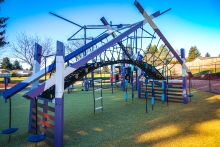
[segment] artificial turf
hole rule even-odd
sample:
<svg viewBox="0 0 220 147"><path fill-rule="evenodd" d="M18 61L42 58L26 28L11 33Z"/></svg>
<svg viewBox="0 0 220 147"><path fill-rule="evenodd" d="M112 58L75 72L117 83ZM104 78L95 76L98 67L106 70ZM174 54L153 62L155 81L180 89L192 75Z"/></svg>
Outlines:
<svg viewBox="0 0 220 147"><path fill-rule="evenodd" d="M197 90L192 90L194 96L189 104L171 103L167 106L166 102L162 105L161 101L156 101L153 112L151 109L151 104L148 105L149 110L147 114L145 111L145 99L137 99L137 92L135 91L133 102L131 99L131 88L128 89L129 99L126 106L124 95L126 93L115 87L113 95L110 88L103 90L103 95L104 111L98 110L94 116L93 111L93 97L92 90L86 91L82 91L81 85L77 85L73 93L69 94L65 92L64 125L64 146L68 147L73 146L85 147L88 146L119 147L126 146L144 146L172 147L185 146L219 146L220 142L220 95L210 93ZM27 131L29 108L29 101L22 97L23 91L12 97L12 126L16 126L20 129L10 136L12 141L8 142L8 135L4 135L0 134L0 147L22 147L26 146L30 147L39 146L46 146L46 144L42 142L36 144L25 141L30 134ZM9 105L2 99L0 102L0 131L8 127L8 113Z"/></svg>

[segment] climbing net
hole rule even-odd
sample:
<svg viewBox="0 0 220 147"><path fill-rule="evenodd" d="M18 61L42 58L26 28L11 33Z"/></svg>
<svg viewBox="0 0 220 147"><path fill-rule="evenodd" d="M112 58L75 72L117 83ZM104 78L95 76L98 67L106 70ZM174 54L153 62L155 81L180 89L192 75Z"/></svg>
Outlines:
<svg viewBox="0 0 220 147"><path fill-rule="evenodd" d="M134 60L141 60L147 64L149 64L153 66L163 74L171 76L171 70L174 65L178 63L177 61L170 51L160 38L151 27L146 25L146 26L140 28L126 37L122 40L120 41L123 45L126 50L130 55L130 57L127 56L124 51L122 46L117 43L113 45L100 54L98 55L92 60L88 63L100 62L121 60L133 59ZM104 39L99 42L98 42L93 46L88 49L84 52L78 55L73 59L72 58L72 62L75 62L82 58L86 55L100 47L104 45L108 42L112 40L114 38L111 36L109 36ZM105 33L107 31L105 31L96 37L89 37L92 38L88 43L93 40L96 39ZM115 34L118 35L122 34L126 29L118 31L116 31ZM150 32L146 30L151 30L151 32Z"/></svg>

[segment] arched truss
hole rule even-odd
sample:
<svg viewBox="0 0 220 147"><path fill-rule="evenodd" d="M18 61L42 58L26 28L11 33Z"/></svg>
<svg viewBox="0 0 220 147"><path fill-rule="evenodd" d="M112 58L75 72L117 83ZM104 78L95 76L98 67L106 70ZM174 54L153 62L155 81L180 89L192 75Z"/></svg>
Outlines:
<svg viewBox="0 0 220 147"><path fill-rule="evenodd" d="M153 73L152 68L152 67L150 64L146 69L146 63L141 61L137 61L126 59L128 60L115 60L111 61L99 62L88 64L79 68L72 73L65 77L64 82L64 89L65 89L71 85L71 84L76 82L76 81L80 79L89 73L93 71L98 68L105 66L121 63L131 64L136 66L144 71L146 76L147 75L150 79L151 78L159 80L165 80L165 78L161 74L160 72L156 70ZM51 88L42 93L39 97L42 97L47 99L51 99L55 98L55 86L54 84Z"/></svg>
<svg viewBox="0 0 220 147"><path fill-rule="evenodd" d="M97 56L92 60L89 63L99 62L113 60L122 60L127 59L140 60L139 57L142 56L142 62L146 62L150 65L155 66L157 70L158 70L162 73L166 73L171 70L174 65L178 62L176 58L169 49L166 45L160 38L157 34L149 25L146 25L141 27L129 35L124 38L118 43L113 45ZM78 55L73 59L69 62L75 62L81 59L86 55L107 43L108 42L114 37L110 36L109 36L107 37L85 51ZM119 35L125 31L127 29L122 29L124 30L116 31L114 34ZM151 48L152 46L156 46L156 50L152 50ZM92 39L99 37L103 34L102 33L95 38ZM126 28L129 29L129 27Z"/></svg>
<svg viewBox="0 0 220 147"><path fill-rule="evenodd" d="M153 28L150 25L145 25L149 20L144 20L126 27L120 26L115 28L111 28L105 33L100 34L91 41L86 44L65 57L65 62L69 62L70 60L75 63L71 67L75 68L75 67L79 68L83 64L87 63L89 64L98 62L122 60L131 59L134 61L138 61L142 60L143 61L146 54L150 53L153 56L146 59L147 65L158 68L156 65L157 63L155 59L159 60L163 67L168 65L168 63L175 57L168 58L167 56L165 62L163 59L159 58L161 54L156 55L154 51L152 52L148 52L148 50L144 50L145 46L151 45L153 41L159 38L157 45L158 47L160 40L165 41L164 45L167 45L169 50L168 52L172 52L178 60L188 73L190 72L177 54L169 43L165 38L158 28L152 30L156 32L152 34L146 31ZM54 85L54 81L49 82L45 81L47 82L39 86L35 89L29 92L30 97L31 97L38 93L42 93L42 92L47 90L44 85L47 84L46 88L50 87ZM157 12L150 16L153 17L148 19L156 18L154 17L160 15L160 12ZM156 34L161 37L161 39L154 34ZM33 92L38 91L37 93ZM149 59L153 59L152 61Z"/></svg>

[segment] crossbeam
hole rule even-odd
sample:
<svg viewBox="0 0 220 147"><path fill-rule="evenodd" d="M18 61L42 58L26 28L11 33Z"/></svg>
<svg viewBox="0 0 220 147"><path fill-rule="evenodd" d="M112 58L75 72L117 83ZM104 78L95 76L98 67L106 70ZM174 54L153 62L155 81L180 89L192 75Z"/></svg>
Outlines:
<svg viewBox="0 0 220 147"><path fill-rule="evenodd" d="M46 67L46 71L45 68L41 70L33 75L27 78L21 82L4 92L3 95L4 98L7 99L12 96L16 94L18 92L27 87L27 86L41 77L45 74L45 70L47 73L51 71L55 68L55 63L52 63L52 64ZM65 57L65 62L67 62L76 56L88 49L99 42L106 38L112 33L117 30L113 30L115 31L109 31L100 36L87 44L83 46L66 56Z"/></svg>
<svg viewBox="0 0 220 147"><path fill-rule="evenodd" d="M147 21L145 20L143 20L131 28L127 30L115 38L105 44L92 52L86 56L76 62L72 65L66 68L65 67L64 76L65 77L73 72L84 64L86 63L95 57L100 54L108 48L112 46L139 28L147 23ZM28 92L25 96L27 98L33 98L37 96L41 93L43 92L55 84L55 79L58 78L56 74L55 75L40 85L36 88Z"/></svg>
<svg viewBox="0 0 220 147"><path fill-rule="evenodd" d="M56 67L55 63L52 63L52 64L46 67L46 71L45 68L44 68L35 74L27 78L21 82L12 87L3 93L3 98L7 99L12 96L14 95L28 86L28 85L42 77L45 73L51 72ZM130 28L138 24L143 23L143 21L137 23L129 25L119 28L114 28L114 30L108 31L101 35L96 38L94 38L94 40L86 44L73 52L66 56L65 57L65 62L67 62L76 56L85 51L94 45L106 38L111 34L114 32L118 31L123 29Z"/></svg>
<svg viewBox="0 0 220 147"><path fill-rule="evenodd" d="M140 4L137 0L135 0L134 4L143 16L148 22L154 30L169 49L179 62L186 71L190 77L193 77L192 73L190 71L186 65L179 56L173 48L165 37L156 25L152 20L150 17Z"/></svg>

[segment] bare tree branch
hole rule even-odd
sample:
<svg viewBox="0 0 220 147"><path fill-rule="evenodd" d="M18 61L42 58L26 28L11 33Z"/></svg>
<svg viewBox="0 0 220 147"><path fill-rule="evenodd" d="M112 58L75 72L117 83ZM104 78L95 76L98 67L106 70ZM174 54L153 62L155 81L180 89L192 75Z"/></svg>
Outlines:
<svg viewBox="0 0 220 147"><path fill-rule="evenodd" d="M37 43L42 46L42 55L45 56L51 55L53 52L53 40L50 38L44 37L43 39L38 36L39 35L31 36L26 36L28 35L24 32L20 32L22 33L16 35L14 43L12 45L11 52L14 57L19 59L23 62L21 63L25 63L31 66L31 68L33 67L34 55L34 51L35 43ZM44 62L44 58L42 58L41 67L44 66L45 60Z"/></svg>

